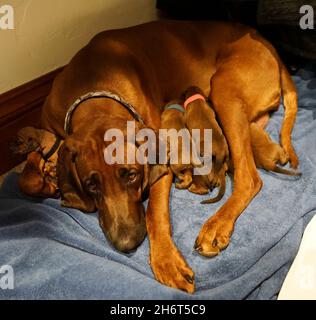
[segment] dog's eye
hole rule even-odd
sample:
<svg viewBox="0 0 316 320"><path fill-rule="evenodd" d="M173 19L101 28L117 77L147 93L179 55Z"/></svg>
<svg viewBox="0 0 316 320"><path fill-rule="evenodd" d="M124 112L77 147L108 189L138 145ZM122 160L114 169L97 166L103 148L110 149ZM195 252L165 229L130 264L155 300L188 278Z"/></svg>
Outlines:
<svg viewBox="0 0 316 320"><path fill-rule="evenodd" d="M124 182L128 184L132 184L137 181L139 174L139 172L135 169L122 168L119 170L119 174L121 178L122 178Z"/></svg>
<svg viewBox="0 0 316 320"><path fill-rule="evenodd" d="M97 193L99 189L100 181L98 175L96 173L92 173L94 174L91 174L90 178L85 181L85 188L88 192L93 194Z"/></svg>
<svg viewBox="0 0 316 320"><path fill-rule="evenodd" d="M138 176L138 172L136 170L132 169L133 170L128 171L127 177L129 185L130 183L134 183L137 180Z"/></svg>
<svg viewBox="0 0 316 320"><path fill-rule="evenodd" d="M88 192L92 193L96 193L97 191L97 184L93 181L90 179L88 179L85 183L85 187Z"/></svg>
<svg viewBox="0 0 316 320"><path fill-rule="evenodd" d="M132 170L128 172L128 183L133 183L137 180L138 174L138 172L134 170Z"/></svg>

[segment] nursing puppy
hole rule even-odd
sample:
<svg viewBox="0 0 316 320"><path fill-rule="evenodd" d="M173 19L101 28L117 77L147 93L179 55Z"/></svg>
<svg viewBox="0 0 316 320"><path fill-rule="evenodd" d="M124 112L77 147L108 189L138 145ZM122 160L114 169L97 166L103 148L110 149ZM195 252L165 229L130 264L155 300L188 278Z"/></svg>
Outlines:
<svg viewBox="0 0 316 320"><path fill-rule="evenodd" d="M212 171L207 175L193 175L193 182L189 188L189 191L198 194L207 194L211 188L211 190L216 187L220 188L218 195L213 199L206 200L201 203L211 203L219 201L224 195L226 187L225 179L228 168L227 162L228 164L229 153L226 139L216 119L215 113L206 101L203 91L199 87L192 86L187 89L183 95L185 101L184 105L186 112L184 117L186 126L192 134L192 129L200 129L200 156L203 156L205 152L204 147L204 129L212 129ZM193 143L198 143L192 138Z"/></svg>
<svg viewBox="0 0 316 320"><path fill-rule="evenodd" d="M172 171L178 180L175 185L177 189L187 189L191 185L192 181L192 167L190 161L187 163L183 163L182 155L186 153L189 155L190 149L190 145L186 145L178 135L177 140L168 139L168 163L172 157L171 152L177 152L177 163L170 163L170 167ZM185 110L183 107L183 100L177 99L169 102L165 107L163 112L161 116L161 128L171 130L169 129L174 129L178 132L183 129L186 129L184 117ZM173 146L171 145L173 142Z"/></svg>
<svg viewBox="0 0 316 320"><path fill-rule="evenodd" d="M25 127L19 131L11 143L10 148L16 154L23 155L27 155L27 160L24 168L19 177L19 187L22 192L28 195L38 197L58 197L59 195L57 183L57 177L56 170L58 155L58 151L62 141L49 131L40 129L36 129L32 127Z"/></svg>

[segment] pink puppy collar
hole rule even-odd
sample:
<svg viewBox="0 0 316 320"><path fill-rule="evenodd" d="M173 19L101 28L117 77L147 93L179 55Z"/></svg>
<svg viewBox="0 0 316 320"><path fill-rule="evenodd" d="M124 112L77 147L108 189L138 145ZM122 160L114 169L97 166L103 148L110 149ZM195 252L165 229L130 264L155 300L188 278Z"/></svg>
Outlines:
<svg viewBox="0 0 316 320"><path fill-rule="evenodd" d="M188 105L193 102L197 100L203 100L204 102L206 101L203 95L199 94L195 94L191 96L185 100L184 104L184 108L187 109Z"/></svg>

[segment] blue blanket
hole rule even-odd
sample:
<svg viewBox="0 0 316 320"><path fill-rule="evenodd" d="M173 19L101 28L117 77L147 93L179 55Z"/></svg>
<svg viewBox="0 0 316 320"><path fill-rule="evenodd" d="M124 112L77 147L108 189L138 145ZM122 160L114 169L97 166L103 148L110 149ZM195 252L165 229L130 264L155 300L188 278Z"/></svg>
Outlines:
<svg viewBox="0 0 316 320"><path fill-rule="evenodd" d="M294 78L298 89L300 107L293 136L293 141L301 162L300 166L303 176L299 179L279 176L262 171L260 173L264 183L263 189L238 220L229 247L218 256L211 259L204 258L193 252L193 244L203 223L222 205L231 193L231 184L229 180L227 194L221 202L213 205L201 205L200 201L209 196L198 196L172 188L171 201L171 217L175 242L196 274L196 293L192 295L161 285L154 278L148 262L149 248L146 239L135 253L126 255L115 251L106 240L99 226L96 214L85 214L77 210L60 207L60 201L51 199L39 200L28 198L19 192L17 182L18 178L16 174L9 175L5 181L0 193L0 265L12 265L14 272L14 290L0 290L0 298L5 299L246 299L271 299L275 298L297 252L305 226L316 211L316 67L311 67L300 70ZM280 111L274 114L268 126L269 133L277 140L284 109L280 106Z"/></svg>

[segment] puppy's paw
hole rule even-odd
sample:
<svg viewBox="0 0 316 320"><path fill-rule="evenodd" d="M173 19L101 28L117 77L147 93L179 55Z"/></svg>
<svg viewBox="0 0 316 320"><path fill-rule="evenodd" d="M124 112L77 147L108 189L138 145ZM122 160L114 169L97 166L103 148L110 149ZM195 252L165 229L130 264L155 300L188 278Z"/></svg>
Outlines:
<svg viewBox="0 0 316 320"><path fill-rule="evenodd" d="M203 256L212 257L218 255L221 250L225 249L228 245L230 241L230 237L233 231L234 226L232 221L228 220L220 219L212 217L205 223L201 230L197 239L196 240L194 248L197 252Z"/></svg>
<svg viewBox="0 0 316 320"><path fill-rule="evenodd" d="M198 194L200 195L204 195L209 193L209 189L202 186L197 185L194 183L192 184L191 185L188 190L192 193Z"/></svg>
<svg viewBox="0 0 316 320"><path fill-rule="evenodd" d="M192 176L187 175L189 176L184 176L180 181L180 178L178 183L177 181L175 185L177 189L188 189L192 182Z"/></svg>

